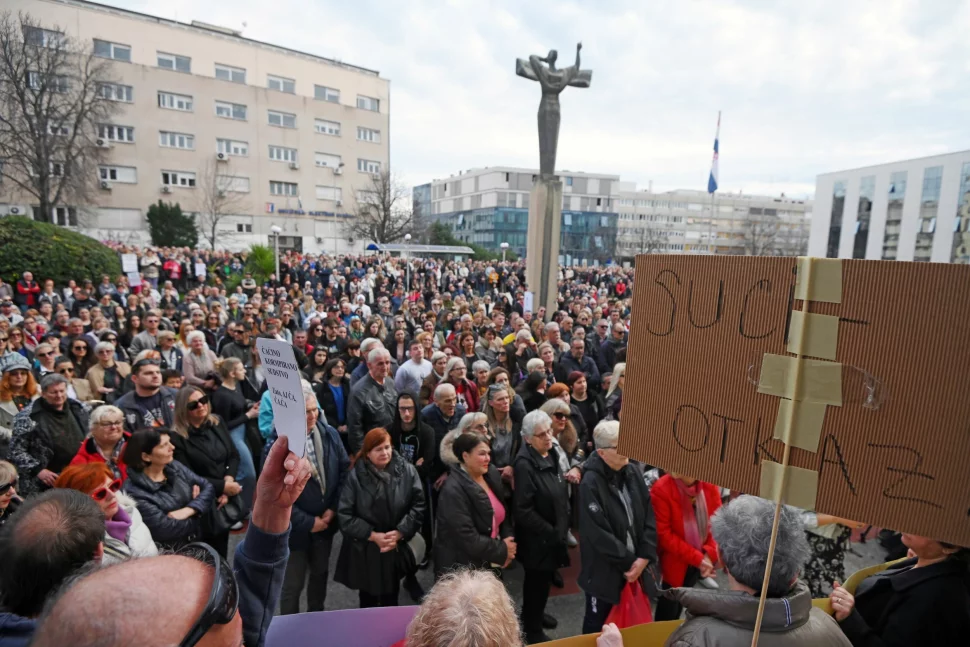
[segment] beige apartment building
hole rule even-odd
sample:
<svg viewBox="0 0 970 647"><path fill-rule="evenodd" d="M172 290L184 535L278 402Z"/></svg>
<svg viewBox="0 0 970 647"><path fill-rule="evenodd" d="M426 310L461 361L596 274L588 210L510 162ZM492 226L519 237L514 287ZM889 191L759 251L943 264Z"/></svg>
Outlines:
<svg viewBox="0 0 970 647"><path fill-rule="evenodd" d="M97 55L112 59L116 84L103 89L121 108L110 124L100 125L98 134L107 153L97 176L96 204L68 205L54 217L96 238L149 243L145 212L158 199L179 203L185 211L197 213L205 209L205 195L215 190L225 197L231 214L219 222L219 247L237 249L271 241L271 226L281 227L280 246L310 252L357 250L367 241L351 241L343 228L354 212L355 195L369 186L372 175L389 166L389 82L373 70L245 38L240 32L197 22L184 23L80 0L4 0L2 8L27 13L47 27L55 27L83 44L90 44ZM0 215L32 213L29 201L0 186Z"/></svg>
<svg viewBox="0 0 970 647"><path fill-rule="evenodd" d="M813 201L788 197L718 193L712 198L706 191L690 190L676 190L667 192L639 191L630 183L621 183L613 198L614 210L618 213L617 258L629 263L639 253L770 255L798 256L806 254L810 235Z"/></svg>

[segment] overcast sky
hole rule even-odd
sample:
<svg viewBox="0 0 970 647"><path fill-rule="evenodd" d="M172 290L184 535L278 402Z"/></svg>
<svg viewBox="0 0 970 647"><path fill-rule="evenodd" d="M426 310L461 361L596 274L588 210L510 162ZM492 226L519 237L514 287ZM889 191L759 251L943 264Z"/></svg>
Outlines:
<svg viewBox="0 0 970 647"><path fill-rule="evenodd" d="M342 0L102 0L109 4L188 22L194 19L242 30L245 36L379 70L391 83L391 154L393 170L412 185L474 167L504 165L538 167L536 114L539 86L514 75L514 59L557 48L561 64L572 64L576 41L583 40L582 64L594 72L590 89L567 89L561 97L563 115L557 169L617 174L646 188L651 180L655 189L706 188L718 109L722 110L720 173L722 190L812 196L818 173L970 148L970 1L814 0L807 2L704 0L531 0L527 2L480 0Z"/></svg>

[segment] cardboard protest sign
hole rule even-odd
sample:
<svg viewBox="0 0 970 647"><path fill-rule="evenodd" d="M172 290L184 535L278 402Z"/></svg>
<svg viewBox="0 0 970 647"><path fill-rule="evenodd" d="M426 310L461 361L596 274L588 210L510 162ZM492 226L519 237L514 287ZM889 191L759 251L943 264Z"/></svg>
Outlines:
<svg viewBox="0 0 970 647"><path fill-rule="evenodd" d="M271 395L276 432L288 438L289 450L301 457L305 455L305 448L307 435L305 398L302 393L301 376L292 346L286 342L273 339L258 338L255 343Z"/></svg>
<svg viewBox="0 0 970 647"><path fill-rule="evenodd" d="M796 286L797 258L647 255L638 257L619 450L628 456L735 490L770 497L778 486L785 437L792 444L787 502L812 502L817 511L970 546L970 481L964 477L970 450L970 399L964 394L970 373L970 267L944 264L821 259L811 286ZM810 297L806 315L799 295Z"/></svg>

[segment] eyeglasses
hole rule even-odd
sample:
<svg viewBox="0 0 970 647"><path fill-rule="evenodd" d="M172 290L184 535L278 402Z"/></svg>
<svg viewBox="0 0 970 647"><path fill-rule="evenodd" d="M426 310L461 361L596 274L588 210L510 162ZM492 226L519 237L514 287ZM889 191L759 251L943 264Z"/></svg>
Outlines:
<svg viewBox="0 0 970 647"><path fill-rule="evenodd" d="M111 421L101 421L97 424L103 427L120 427L124 424L122 420L113 420Z"/></svg>
<svg viewBox="0 0 970 647"><path fill-rule="evenodd" d="M188 402L186 406L189 411L194 411L201 407L209 404L209 399L208 395L204 395L196 400Z"/></svg>
<svg viewBox="0 0 970 647"><path fill-rule="evenodd" d="M85 351L87 350L87 347L82 345L83 346L77 346L73 347L74 352Z"/></svg>
<svg viewBox="0 0 970 647"><path fill-rule="evenodd" d="M107 497L109 492L114 493L118 492L122 486L122 482L120 479L116 479L107 486L103 486L93 491L90 496L96 501L99 502L104 501Z"/></svg>
<svg viewBox="0 0 970 647"><path fill-rule="evenodd" d="M64 375L67 374L73 374L75 370L74 368L65 368L61 369L58 369L57 373Z"/></svg>
<svg viewBox="0 0 970 647"><path fill-rule="evenodd" d="M402 413L415 411L415 407L413 406L400 406L398 410Z"/></svg>
<svg viewBox="0 0 970 647"><path fill-rule="evenodd" d="M47 352L40 352L36 353L37 358L38 357L48 357L52 355L53 354L52 350Z"/></svg>
<svg viewBox="0 0 970 647"><path fill-rule="evenodd" d="M0 485L0 496L5 495L12 488L16 488L18 484L18 480L14 479L13 481Z"/></svg>
<svg viewBox="0 0 970 647"><path fill-rule="evenodd" d="M551 415L558 420L564 420L570 417L566 414L561 412L556 412Z"/></svg>
<svg viewBox="0 0 970 647"><path fill-rule="evenodd" d="M196 622L180 643L180 647L194 647L214 625L227 625L237 613L238 605L238 587L229 564L210 546L202 543L192 543L179 550L177 554L190 558L212 567L214 571L213 582L206 605Z"/></svg>
<svg viewBox="0 0 970 647"><path fill-rule="evenodd" d="M1 337L0 338L0 342L6 342L8 341L8 337L7 336L3 336Z"/></svg>

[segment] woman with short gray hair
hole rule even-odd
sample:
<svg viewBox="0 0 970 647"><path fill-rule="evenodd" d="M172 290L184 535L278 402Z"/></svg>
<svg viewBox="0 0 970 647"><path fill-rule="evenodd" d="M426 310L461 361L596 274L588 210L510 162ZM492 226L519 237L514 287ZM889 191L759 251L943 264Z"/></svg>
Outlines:
<svg viewBox="0 0 970 647"><path fill-rule="evenodd" d="M97 408L92 411L89 418L89 434L81 444L77 453L69 464L76 465L97 462L105 463L117 479L124 481L127 477L127 467L122 458L125 444L132 435L124 430L124 415L121 409L112 405L105 405Z"/></svg>
<svg viewBox="0 0 970 647"><path fill-rule="evenodd" d="M669 637L666 644L681 647L699 647L713 644L746 646L751 643L767 559L775 507L775 502L744 494L720 508L711 520L711 529L722 561L728 573L729 590L712 590L700 588L675 588L666 592L665 596L686 607L689 619ZM797 577L810 554L799 511L785 505L782 509L761 631L761 644L788 647L847 647L851 644L834 619L813 605L808 586Z"/></svg>
<svg viewBox="0 0 970 647"><path fill-rule="evenodd" d="M203 331L193 330L187 334L187 342L190 349L184 354L183 363L183 369L187 384L198 387L210 392L216 388L217 384L216 374L217 366L217 357L213 351L209 349Z"/></svg>
<svg viewBox="0 0 970 647"><path fill-rule="evenodd" d="M97 362L89 368L86 377L94 395L108 404L115 402L121 396L125 379L131 374L131 368L128 363L116 360L116 347L112 342L102 341L97 344L94 351Z"/></svg>
<svg viewBox="0 0 970 647"><path fill-rule="evenodd" d="M517 558L526 570L523 591L522 620L527 642L531 644L550 640L542 630L557 626L554 618L544 618L544 610L555 570L569 564L567 537L570 513L568 489L560 467L560 450L553 442L552 420L545 412L538 410L527 414L522 421L522 434L523 444L513 462L515 486L513 493L513 511L518 545Z"/></svg>

